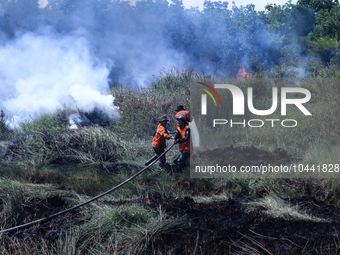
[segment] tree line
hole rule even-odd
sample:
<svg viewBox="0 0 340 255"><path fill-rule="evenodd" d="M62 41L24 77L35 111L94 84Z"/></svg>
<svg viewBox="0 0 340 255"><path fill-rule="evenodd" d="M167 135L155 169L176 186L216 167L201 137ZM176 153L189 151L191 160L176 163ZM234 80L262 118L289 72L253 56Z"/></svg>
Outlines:
<svg viewBox="0 0 340 255"><path fill-rule="evenodd" d="M185 66L200 71L213 72L218 75L233 76L243 65L249 72L256 73L268 72L275 76L285 76L289 67L297 68L302 67L309 73L316 73L321 67L329 67L340 68L340 6L338 0L298 0L295 5L288 1L285 5L268 4L263 11L255 11L255 5L239 6L233 4L229 9L229 3L220 1L215 2L206 0L202 12L197 8L185 9L181 0L173 0L170 4L165 0L140 0L133 6L124 1L100 0L49 0L47 6L43 8L39 8L38 2L33 0L0 0L0 41L10 40L24 31L39 31L43 25L50 27L56 34L73 33L82 29L91 35L93 51L103 55L107 54L118 63L123 62L123 58L116 52L98 50L103 48L111 41L117 41L125 39L125 45L131 37L133 41L140 40L140 44L148 44L155 48L162 44L167 49L185 55Z"/></svg>

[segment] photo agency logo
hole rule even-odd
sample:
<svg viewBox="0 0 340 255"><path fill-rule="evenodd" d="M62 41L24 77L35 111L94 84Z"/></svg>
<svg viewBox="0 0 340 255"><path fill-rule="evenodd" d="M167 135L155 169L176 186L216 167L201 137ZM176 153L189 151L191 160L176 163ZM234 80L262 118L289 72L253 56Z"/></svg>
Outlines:
<svg viewBox="0 0 340 255"><path fill-rule="evenodd" d="M202 82L197 82L197 83L205 86L207 88L199 88L205 93L201 95L201 115L207 115L208 111L208 94L216 106L218 105L215 99L214 95L217 97L220 103L220 107L223 107L221 96L222 91L227 90L231 93L232 99L232 116L245 116L245 98L244 94L240 88L231 84L215 84L214 87ZM280 115L283 116L287 116L287 105L294 105L306 116L311 116L312 114L308 111L304 105L311 99L311 95L310 91L304 88L294 87L280 87L281 104ZM298 124L297 120L293 119L276 119L271 118L253 119L246 120L246 119L236 121L232 119L218 118L214 118L212 124L213 128L219 125L230 125L230 127L240 126L247 127L262 127L266 125L270 125L273 127L278 124L284 127L296 127ZM253 100L253 87L247 87L247 105L249 112L257 116L268 116L277 112L279 101L278 99L279 87L272 87L272 99L271 97L272 104L270 108L262 110L255 108ZM215 89L221 90L220 95ZM289 95L293 96L296 98L289 98ZM208 89L209 89L213 92L211 93Z"/></svg>

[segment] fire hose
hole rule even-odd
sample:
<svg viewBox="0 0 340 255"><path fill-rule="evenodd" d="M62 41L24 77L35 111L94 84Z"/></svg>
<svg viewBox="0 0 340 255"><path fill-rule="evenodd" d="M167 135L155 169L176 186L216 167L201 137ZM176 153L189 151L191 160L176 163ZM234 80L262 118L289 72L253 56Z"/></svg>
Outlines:
<svg viewBox="0 0 340 255"><path fill-rule="evenodd" d="M81 207L94 201L118 189L132 180L148 169L150 167L159 159L169 151L175 144L173 144L157 158L141 170L123 182L109 190L87 201L65 210L35 221L30 222L22 225L17 226L12 228L1 230L0 233L1 234L7 233L16 230L28 227L38 223L48 221L58 216L76 209Z"/></svg>

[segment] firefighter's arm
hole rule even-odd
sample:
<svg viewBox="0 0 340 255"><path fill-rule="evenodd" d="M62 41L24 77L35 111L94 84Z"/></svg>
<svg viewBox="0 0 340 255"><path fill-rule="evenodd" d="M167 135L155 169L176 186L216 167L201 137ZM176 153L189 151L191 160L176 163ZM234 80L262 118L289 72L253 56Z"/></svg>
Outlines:
<svg viewBox="0 0 340 255"><path fill-rule="evenodd" d="M185 133L185 137L179 140L177 140L177 143L182 143L188 141L190 138L190 129L187 129Z"/></svg>
<svg viewBox="0 0 340 255"><path fill-rule="evenodd" d="M171 135L170 136L167 130L166 131L164 134L164 138L169 139L174 137Z"/></svg>
<svg viewBox="0 0 340 255"><path fill-rule="evenodd" d="M179 137L179 132L177 129L174 137L173 143L176 144Z"/></svg>
<svg viewBox="0 0 340 255"><path fill-rule="evenodd" d="M166 139L170 139L171 137L168 133L167 129L162 126L159 127L159 132L161 136L162 136Z"/></svg>

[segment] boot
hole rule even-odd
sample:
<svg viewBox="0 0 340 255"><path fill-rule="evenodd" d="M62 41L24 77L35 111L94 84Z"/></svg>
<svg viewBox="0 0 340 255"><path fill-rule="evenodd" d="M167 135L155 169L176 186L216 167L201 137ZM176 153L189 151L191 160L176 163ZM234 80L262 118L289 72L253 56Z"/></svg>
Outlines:
<svg viewBox="0 0 340 255"><path fill-rule="evenodd" d="M175 157L173 161L173 162L176 166L178 163L178 159L179 159L181 155L180 151Z"/></svg>

